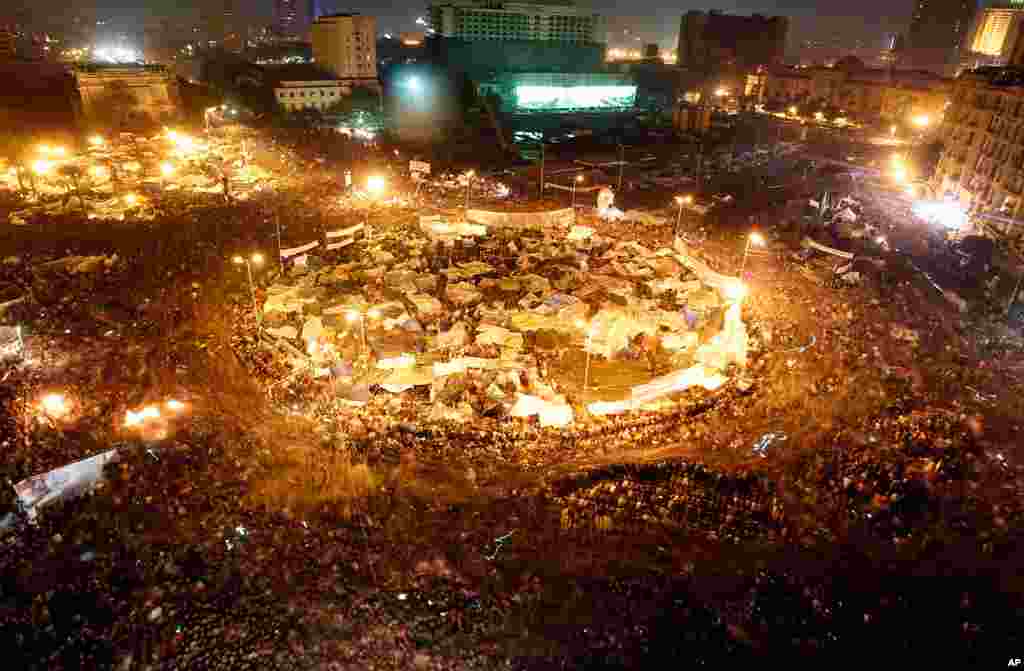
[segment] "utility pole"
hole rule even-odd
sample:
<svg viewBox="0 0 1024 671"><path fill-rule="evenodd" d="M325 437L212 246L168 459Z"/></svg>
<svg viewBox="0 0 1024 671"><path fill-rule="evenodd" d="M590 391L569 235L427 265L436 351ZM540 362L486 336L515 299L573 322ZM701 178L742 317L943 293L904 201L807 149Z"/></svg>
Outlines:
<svg viewBox="0 0 1024 671"><path fill-rule="evenodd" d="M544 186L545 174L545 145L543 133L542 133L540 146L541 150L540 179L540 187L539 191L540 195L540 199L543 199L545 184Z"/></svg>
<svg viewBox="0 0 1024 671"><path fill-rule="evenodd" d="M624 166L624 146L620 141L619 146L619 152L620 156L619 161L619 171L617 191L622 192L622 186Z"/></svg>

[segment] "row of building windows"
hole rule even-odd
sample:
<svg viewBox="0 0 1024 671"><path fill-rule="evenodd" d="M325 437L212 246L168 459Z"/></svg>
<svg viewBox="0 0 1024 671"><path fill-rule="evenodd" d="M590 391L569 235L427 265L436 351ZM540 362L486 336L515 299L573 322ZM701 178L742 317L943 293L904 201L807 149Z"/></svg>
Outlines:
<svg viewBox="0 0 1024 671"><path fill-rule="evenodd" d="M326 109L330 106L328 103L314 102L306 102L304 103L300 102L298 103L282 103L282 106L287 110L317 109Z"/></svg>
<svg viewBox="0 0 1024 671"><path fill-rule="evenodd" d="M277 93L279 98L293 98L298 97L302 98L306 97L307 91L281 91ZM337 91L328 91L320 90L318 91L309 91L309 97L337 97Z"/></svg>

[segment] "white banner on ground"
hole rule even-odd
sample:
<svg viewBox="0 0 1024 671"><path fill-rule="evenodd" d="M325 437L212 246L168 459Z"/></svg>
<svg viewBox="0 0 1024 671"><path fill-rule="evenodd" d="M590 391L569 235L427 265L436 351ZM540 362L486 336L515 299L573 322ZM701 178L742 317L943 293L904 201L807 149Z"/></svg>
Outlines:
<svg viewBox="0 0 1024 671"><path fill-rule="evenodd" d="M291 257L314 249L319 246L320 242L318 241L314 241L298 247L286 249L281 249L280 254L281 258L286 259Z"/></svg>
<svg viewBox="0 0 1024 671"><path fill-rule="evenodd" d="M15 484L14 489L19 500L31 520L35 519L39 509L45 505L60 500L68 500L91 490L103 476L104 465L117 458L117 450L110 450L87 459L72 463L57 469L30 477Z"/></svg>
<svg viewBox="0 0 1024 671"><path fill-rule="evenodd" d="M431 174L431 167L430 163L418 161L411 160L409 163L409 168L410 172L415 173L420 173Z"/></svg>
<svg viewBox="0 0 1024 671"><path fill-rule="evenodd" d="M802 245L807 248L810 248L848 260L853 258L854 254L826 246L816 242L814 240L805 237L802 242Z"/></svg>
<svg viewBox="0 0 1024 671"><path fill-rule="evenodd" d="M365 228L365 223L361 223L351 227L334 231L330 231L326 233L326 237L329 239L349 237L362 230Z"/></svg>

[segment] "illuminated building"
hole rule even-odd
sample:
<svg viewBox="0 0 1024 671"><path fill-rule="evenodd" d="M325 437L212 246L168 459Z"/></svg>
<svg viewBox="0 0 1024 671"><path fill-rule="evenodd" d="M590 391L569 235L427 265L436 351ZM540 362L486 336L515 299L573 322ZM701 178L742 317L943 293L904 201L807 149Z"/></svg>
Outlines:
<svg viewBox="0 0 1024 671"><path fill-rule="evenodd" d="M932 180L933 187L941 194L950 194L958 198L962 204L980 211L997 211L1012 219L1024 218L1024 82L1017 69L1000 68L962 74L955 82L950 106L946 113L939 131L944 140L944 149Z"/></svg>
<svg viewBox="0 0 1024 671"><path fill-rule="evenodd" d="M165 67L157 65L93 64L74 66L74 77L81 99L81 111L85 118L93 121L108 122L150 124L167 123L176 113L175 85L173 76Z"/></svg>
<svg viewBox="0 0 1024 671"><path fill-rule="evenodd" d="M315 61L328 69L339 78L353 84L367 86L378 90L376 47L376 18L349 13L320 16L312 25L312 48Z"/></svg>
<svg viewBox="0 0 1024 671"><path fill-rule="evenodd" d="M495 73L512 72L589 72L601 70L605 59L603 17L575 6L568 0L504 2L500 0L440 0L430 6L427 44L434 61L450 70L463 73L473 79L485 79Z"/></svg>
<svg viewBox="0 0 1024 671"><path fill-rule="evenodd" d="M728 15L715 12L688 11L681 19L677 52L679 66L693 70L706 71L723 66L737 66L743 68L752 68L780 63L783 57L788 26L788 19L784 17L746 16Z"/></svg>
<svg viewBox="0 0 1024 671"><path fill-rule="evenodd" d="M865 68L849 59L833 67L801 68L770 68L764 87L763 101L779 111L794 105L798 108L812 101L830 107L859 122L888 121L902 124L914 116L926 115L934 119L940 118L950 95L952 81L928 72Z"/></svg>
<svg viewBox="0 0 1024 671"><path fill-rule="evenodd" d="M330 73L322 70L311 64L297 64L265 69L268 77L272 79L272 87L276 103L285 110L294 111L305 109L326 110L336 104L344 97L351 93L351 87Z"/></svg>
<svg viewBox="0 0 1024 671"><path fill-rule="evenodd" d="M967 69L981 66L1004 65L1010 62L1014 46L1020 35L1021 21L1024 16L1024 2L1018 1L1000 4L985 9L978 13L966 43L967 47L963 65Z"/></svg>
<svg viewBox="0 0 1024 671"><path fill-rule="evenodd" d="M915 6L907 36L907 49L902 64L910 67L929 70L942 74L950 74L959 57L961 49L965 46L970 23L977 8L977 0L917 0Z"/></svg>
<svg viewBox="0 0 1024 671"><path fill-rule="evenodd" d="M631 77L626 75L603 73L506 73L479 84L478 89L482 96L496 94L501 102L501 111L514 114L533 113L567 113L583 111L619 111L635 107L637 88Z"/></svg>
<svg viewBox="0 0 1024 671"><path fill-rule="evenodd" d="M12 25L0 25L0 60L10 60L15 58L17 51L17 33Z"/></svg>
<svg viewBox="0 0 1024 671"><path fill-rule="evenodd" d="M431 5L429 11L431 29L440 37L474 41L510 41L515 40L560 42L574 44L596 44L602 42L603 23L600 15L576 7L566 0L555 3L529 2L507 2L488 0L444 0Z"/></svg>
<svg viewBox="0 0 1024 671"><path fill-rule="evenodd" d="M276 27L279 34L284 37L292 38L297 35L297 0L275 0L275 9Z"/></svg>

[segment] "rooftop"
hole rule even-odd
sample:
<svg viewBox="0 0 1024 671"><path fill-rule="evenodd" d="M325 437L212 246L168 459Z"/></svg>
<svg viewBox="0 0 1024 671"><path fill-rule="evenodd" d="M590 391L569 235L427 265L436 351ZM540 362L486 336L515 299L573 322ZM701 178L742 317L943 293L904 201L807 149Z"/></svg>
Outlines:
<svg viewBox="0 0 1024 671"><path fill-rule="evenodd" d="M337 76L314 63L294 63L296 64L268 65L261 66L266 74L266 80L272 83L284 81L314 81L337 80Z"/></svg>

